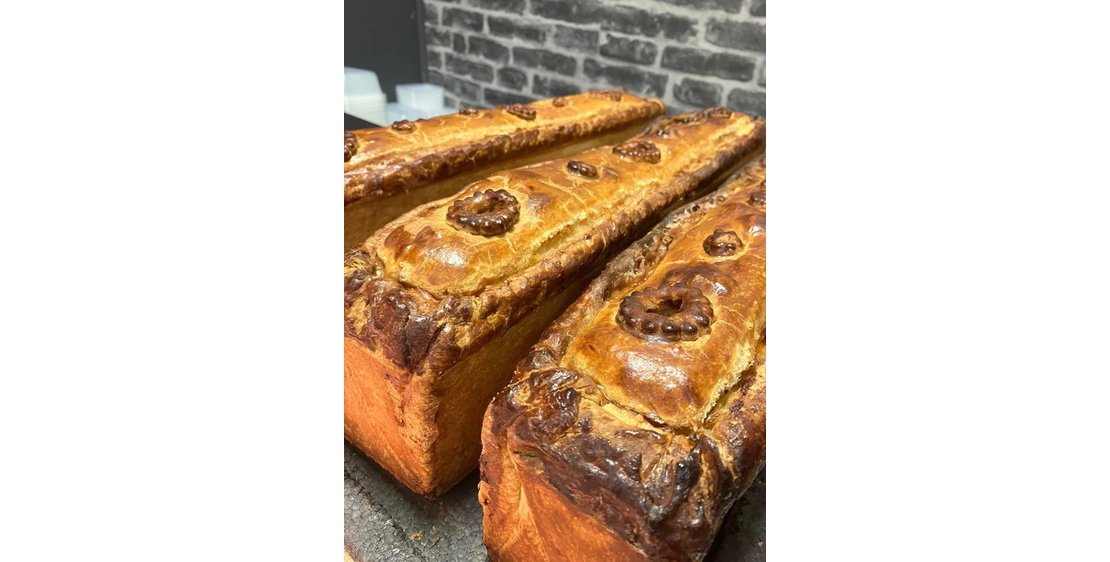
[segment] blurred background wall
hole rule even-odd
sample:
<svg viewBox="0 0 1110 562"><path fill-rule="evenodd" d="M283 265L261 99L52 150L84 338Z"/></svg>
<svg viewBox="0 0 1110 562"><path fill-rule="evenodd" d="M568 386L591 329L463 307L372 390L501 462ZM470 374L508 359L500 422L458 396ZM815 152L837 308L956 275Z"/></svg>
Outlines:
<svg viewBox="0 0 1110 562"><path fill-rule="evenodd" d="M371 70L377 73L382 89L387 95L389 101L395 101L394 85L419 82L423 81L424 68L420 14L422 6L419 0L345 0L344 12L344 65Z"/></svg>
<svg viewBox="0 0 1110 562"><path fill-rule="evenodd" d="M673 112L720 105L757 115L765 116L765 70L766 0L417 0L423 2L426 80L446 87L449 105L486 107L569 94L596 87L624 88L636 94L662 98Z"/></svg>

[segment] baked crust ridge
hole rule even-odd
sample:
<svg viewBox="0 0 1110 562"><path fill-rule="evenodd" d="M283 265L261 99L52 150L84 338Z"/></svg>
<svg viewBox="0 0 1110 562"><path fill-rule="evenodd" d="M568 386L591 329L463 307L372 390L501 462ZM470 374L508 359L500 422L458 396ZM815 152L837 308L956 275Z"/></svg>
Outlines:
<svg viewBox="0 0 1110 562"><path fill-rule="evenodd" d="M644 237L613 259L572 306L550 326L518 367L513 382L493 399L483 421L480 494L484 515L484 539L493 560L526 560L528 552L538 552L540 560L557 560L567 551L592 559L699 560L706 554L725 515L763 467L765 456L765 160L761 158L744 168L720 189L675 211ZM662 280L664 286L697 287L716 310L708 332L687 340L632 333L620 323L621 301ZM709 373L715 384L684 380L670 371ZM567 535L564 521L572 521L585 531L577 536ZM665 403L685 401L692 407L667 409ZM683 351L702 357L684 363ZM599 345L599 355L591 356L589 343ZM641 308L625 307L624 314L641 313ZM686 292L670 291L664 297L686 296ZM655 353L667 369L650 362Z"/></svg>
<svg viewBox="0 0 1110 562"><path fill-rule="evenodd" d="M434 497L477 463L481 420L489 399L509 381L516 361L535 341L543 327L569 303L605 259L642 234L670 208L709 189L763 147L764 123L721 108L663 120L625 143L588 150L572 156L501 172L471 184L455 196L420 206L380 229L345 258L345 432L350 440L414 490ZM488 367L475 363L481 354L487 354ZM508 361L503 368L491 366L497 361ZM380 435L396 431L398 438Z"/></svg>
<svg viewBox="0 0 1110 562"><path fill-rule="evenodd" d="M487 189L487 185L514 185L517 180L532 181L536 178L566 176L567 158L495 174L471 185L454 197L424 205L383 228L360 247L348 252L345 262L346 335L380 351L399 367L414 373L442 370L457 361L464 348L479 346L506 326L510 325L581 272L585 264L631 238L637 225L646 223L672 203L706 186L716 174L731 167L762 146L765 124L743 114L731 115L694 122L688 114L665 121L685 124L685 137L651 138L658 126L637 139L651 139L660 144L682 138L685 142L673 144L675 150L694 150L697 143L712 141L715 145L700 150L702 158L670 178L657 177L647 185L659 188L630 206L623 199L642 187L634 184L614 191L610 198L621 202L614 216L598 211L590 224L578 225L572 241L566 234L559 251L529 256L531 260L522 263L512 250L513 237L493 237L474 242L477 237L449 226L446 215L451 204ZM431 291L397 275L390 266L401 258L426 277L462 277L469 281L473 272L497 271L499 277L474 291ZM610 184L632 183L621 175L642 172L643 165L623 167L624 162L611 156L611 147L602 147L576 155L572 160L601 160L609 164ZM482 263L466 264L459 271L447 268L437 259L457 248L455 255L480 244ZM570 196L551 188L551 179L540 186L547 191L530 190L528 202ZM571 214L558 208L548 211L560 219ZM549 220L535 220L539 232Z"/></svg>
<svg viewBox="0 0 1110 562"><path fill-rule="evenodd" d="M666 111L659 100L638 98L626 92L592 91L576 95L539 101L523 106L502 106L489 110L466 109L454 114L414 121L402 121L385 128L348 131L346 145L349 156L344 165L344 203L349 204L362 199L385 197L510 157L521 156L570 141L602 134L661 115Z"/></svg>

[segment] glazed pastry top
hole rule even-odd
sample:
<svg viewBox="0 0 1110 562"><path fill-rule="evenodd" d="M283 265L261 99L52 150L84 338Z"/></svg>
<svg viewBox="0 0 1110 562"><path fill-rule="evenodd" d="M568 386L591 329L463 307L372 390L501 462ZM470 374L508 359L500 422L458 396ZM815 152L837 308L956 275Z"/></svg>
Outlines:
<svg viewBox="0 0 1110 562"><path fill-rule="evenodd" d="M349 131L345 134L345 204L368 197L381 197L409 189L502 159L525 155L565 142L583 139L615 130L664 114L663 104L659 100L639 98L622 91L602 90L519 105L504 106L487 110L465 108L454 114L413 121L403 120L384 128Z"/></svg>
<svg viewBox="0 0 1110 562"><path fill-rule="evenodd" d="M725 145L729 139L750 137L760 125L743 113L709 115L670 130L669 136L644 135L613 147L600 147L579 154L570 159L561 159L494 174L467 187L457 197L424 207L382 229L388 232L377 246L374 239L368 242L384 265L384 275L405 285L417 287L437 296L474 294L484 287L502 282L544 260L554 259L554 250L573 245L591 245L590 234L632 207L639 198L670 199L689 188L680 181L716 158L716 151L705 148ZM506 223L501 232L477 232L456 220L459 215L470 217L500 210ZM451 217L452 205L458 212ZM501 195L482 195L491 191Z"/></svg>
<svg viewBox="0 0 1110 562"><path fill-rule="evenodd" d="M382 228L345 259L346 332L381 352L398 364L416 372L452 364L468 347L480 344L577 279L607 255L639 234L641 227L655 222L667 207L704 188L762 146L764 123L722 108L660 120L634 138L617 145L588 150L573 156L494 174L463 189L457 196L422 205Z"/></svg>
<svg viewBox="0 0 1110 562"><path fill-rule="evenodd" d="M549 485L653 559L688 560L703 557L730 506L761 470L765 453L765 160L753 162L718 190L674 212L638 242L612 260L579 300L552 324L517 369L515 381L495 397L487 413L489 450L504 460L483 463L483 482L496 489L504 462L533 467L527 473Z"/></svg>
<svg viewBox="0 0 1110 562"><path fill-rule="evenodd" d="M739 374L753 362L755 345L763 329L765 314L765 190L759 173L752 173L739 179L733 203L708 209L698 220L674 229L655 251L666 252L647 277L625 291L627 295L607 301L586 323L567 350L562 365L593 376L610 398L640 412L648 412L666 424L687 428L698 428L723 392L736 384Z"/></svg>

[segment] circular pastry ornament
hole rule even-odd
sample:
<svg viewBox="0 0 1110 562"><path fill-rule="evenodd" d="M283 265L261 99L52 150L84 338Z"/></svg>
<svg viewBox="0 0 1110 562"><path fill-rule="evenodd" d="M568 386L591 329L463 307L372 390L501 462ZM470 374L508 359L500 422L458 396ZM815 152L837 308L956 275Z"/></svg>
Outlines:
<svg viewBox="0 0 1110 562"><path fill-rule="evenodd" d="M614 154L626 159L631 160L650 163L658 163L661 159L661 153L658 147L653 142L642 140L630 140L614 146L612 150Z"/></svg>
<svg viewBox="0 0 1110 562"><path fill-rule="evenodd" d="M766 205L766 190L761 190L756 192L752 193L748 200L748 204L754 207L761 209L765 209Z"/></svg>
<svg viewBox="0 0 1110 562"><path fill-rule="evenodd" d="M703 248L707 255L714 257L724 257L733 255L743 247L743 242L735 231L726 231L722 229L716 229L713 234L707 237L703 243Z"/></svg>
<svg viewBox="0 0 1110 562"><path fill-rule="evenodd" d="M454 201L447 210L447 221L457 228L471 233L488 237L502 234L510 229L519 219L519 203L515 197L503 189L481 191L465 198Z"/></svg>
<svg viewBox="0 0 1110 562"><path fill-rule="evenodd" d="M473 116L478 114L479 112L476 108L467 107L458 110L458 114L466 116Z"/></svg>
<svg viewBox="0 0 1110 562"><path fill-rule="evenodd" d="M512 104L514 105L503 106L505 111L522 119L529 120L534 120L536 117L536 109L530 106L522 104Z"/></svg>
<svg viewBox="0 0 1110 562"><path fill-rule="evenodd" d="M413 133L416 129L416 124L408 120L403 120L395 122L390 126L394 130L403 133Z"/></svg>
<svg viewBox="0 0 1110 562"><path fill-rule="evenodd" d="M347 162L357 152L358 146L358 142L356 136L350 132L345 132L345 157L344 161Z"/></svg>
<svg viewBox="0 0 1110 562"><path fill-rule="evenodd" d="M598 171L596 167L585 162L574 160L569 160L566 167L569 172L575 175L586 178L593 179L598 178Z"/></svg>
<svg viewBox="0 0 1110 562"><path fill-rule="evenodd" d="M707 117L716 118L728 118L733 115L733 111L725 107L716 107L705 110L704 113Z"/></svg>
<svg viewBox="0 0 1110 562"><path fill-rule="evenodd" d="M557 97L552 100L552 105L555 107L564 107L566 104L566 98L564 97Z"/></svg>
<svg viewBox="0 0 1110 562"><path fill-rule="evenodd" d="M633 292L621 301L616 318L618 324L627 332L639 338L651 341L692 341L710 332L710 326L714 320L713 308L710 302L699 289L679 283Z"/></svg>

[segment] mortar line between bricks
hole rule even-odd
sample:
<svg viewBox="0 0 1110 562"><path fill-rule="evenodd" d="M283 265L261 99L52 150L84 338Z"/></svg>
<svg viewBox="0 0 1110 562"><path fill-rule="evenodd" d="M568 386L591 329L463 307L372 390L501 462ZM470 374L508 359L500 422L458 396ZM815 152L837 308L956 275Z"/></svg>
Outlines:
<svg viewBox="0 0 1110 562"><path fill-rule="evenodd" d="M560 25L566 27L577 27L584 30L609 32L614 30L605 30L601 28L601 22L592 22L588 23L568 21L550 18L542 15L529 13L519 14L463 5L437 3L436 5L447 7L457 7L462 10L469 11L488 17L493 16L505 19L523 18L525 24L533 24L532 20L541 20L534 25ZM700 10L697 14L692 14L664 10L664 14L687 19L693 19L699 23L707 23L711 16ZM766 26L765 18L754 17L743 12L739 14L725 13L727 20L739 22L749 22L762 23ZM441 29L463 31L470 33L479 33L467 28L455 28L442 23L442 17L439 24L427 24ZM661 33L656 36L638 35L641 38L675 41L665 37ZM488 33L488 21L483 18L483 29L481 33ZM725 47L720 47L708 42L707 46L736 50ZM644 9L635 4L630 6L639 9Z"/></svg>
<svg viewBox="0 0 1110 562"><path fill-rule="evenodd" d="M435 5L451 8L455 8L481 14L487 18L493 16L509 19L522 19L524 24L532 24L532 20L540 20L538 24L559 25L567 27L579 27L586 30L609 31L601 29L601 21L587 23L562 20L532 13L527 10L523 14L507 11L499 11L481 7L459 4L446 4L435 1ZM715 10L696 10L696 13L689 13L678 10L673 10L674 6L666 4L660 5L665 7L669 6L673 9L652 10L647 9L638 3L624 4L613 2L604 2L608 5L623 6L643 10L653 15L663 14L688 19L692 19L704 24L714 15L708 12L719 11L717 19L725 19L730 21L762 23L766 26L766 18L752 16L743 8L749 6L746 1L742 6L741 12L736 14ZM639 35L642 38L667 40L660 31L656 36ZM444 25L441 16L437 27L455 30L465 30ZM482 33L488 33L488 21L483 18L483 28ZM475 33L475 30L465 29L466 32ZM708 42L706 46L718 47ZM731 49L726 47L718 48Z"/></svg>
<svg viewBox="0 0 1110 562"><path fill-rule="evenodd" d="M732 49L711 44L703 45L694 45L663 37L654 38L646 36L599 30L599 50L595 53L567 49L567 53L562 53L581 62L587 57L597 58L608 64L628 66L665 72L682 72L678 70L662 67L663 52L666 47L689 48L722 54L742 55L754 62L757 71L767 55L763 52L740 49ZM655 61L650 64L637 63L605 56L600 54L600 34L613 33L628 39L638 39L652 43L659 47L659 52ZM552 44L553 33L545 37L545 42L541 44L514 37L491 36L487 34L477 35L478 37L507 45L511 52L511 47L542 48L549 51L565 48ZM476 36L476 32L445 27L428 25L440 30L458 34L466 37L468 50L470 37ZM468 52L461 54L452 49L443 51L454 55L477 59L487 64L502 64ZM730 80L739 83L758 82L757 72L753 72L753 78L746 81ZM443 46L427 46L433 49L449 49ZM715 76L706 77L719 78ZM576 78L578 73L576 68ZM583 30L594 31L590 29Z"/></svg>
<svg viewBox="0 0 1110 562"><path fill-rule="evenodd" d="M643 1L635 2L623 2L608 0L600 0L602 4L640 9L652 13L664 13L668 15L683 17L690 17L690 10L700 15L723 17L740 21L750 21L765 22L767 18L750 14L751 0L743 0L739 12L731 12L718 8L687 8L655 0L648 0L646 7ZM580 22L572 22L533 13L531 2L527 2L523 14L508 10L497 10L484 7L461 3L446 2L442 0L422 0L426 3L441 8L449 8L508 18L529 18L569 24L580 24ZM442 11L439 18L442 22Z"/></svg>
<svg viewBox="0 0 1110 562"><path fill-rule="evenodd" d="M616 30L606 30L601 28L601 23L579 23L552 19L532 14L511 14L541 20L541 24L574 28L585 31L597 31L601 34L615 33L668 46L699 49L724 54L739 54L754 56L766 53L747 49L724 47L705 41L704 37L698 36L702 41L697 44L667 38L661 31L654 36L630 34ZM441 17L440 24L424 24L439 30L472 35L478 33L492 40L509 40L521 42L526 40L515 37L505 37L493 35L488 32L488 21L483 18L483 31L480 32L468 29L443 25ZM562 48L553 44L553 33L546 35L543 43L529 42L521 43L521 46L550 46L554 48ZM462 7L462 9L473 11L487 16L507 17L505 12L491 11L479 8ZM700 13L695 21L700 24L697 29L704 32L708 19ZM764 18L753 20L738 20L741 21L759 21ZM679 17L694 18L684 15Z"/></svg>
<svg viewBox="0 0 1110 562"><path fill-rule="evenodd" d="M577 52L579 58L575 62L582 62L587 58L595 59L600 63L612 66L625 66L636 69L643 69L656 71L660 73L672 74L676 73L693 78L732 84L749 84L754 85L756 89L761 91L765 89L757 84L759 71L766 59L766 56L752 52L752 61L754 65L752 78L743 81L723 78L713 75L703 75L686 72L661 66L661 53L652 64L641 64L605 56L600 54ZM442 46L429 46L428 48L436 52L495 66L495 70L508 66L517 67L514 62L502 63L467 53L461 54ZM510 47L539 48L536 43L520 44L510 44L506 46ZM551 75L565 78L579 78L581 65L578 64L574 76L558 74ZM527 72L541 69L519 68ZM511 55L509 61L514 61ZM448 71L444 72L455 75Z"/></svg>

